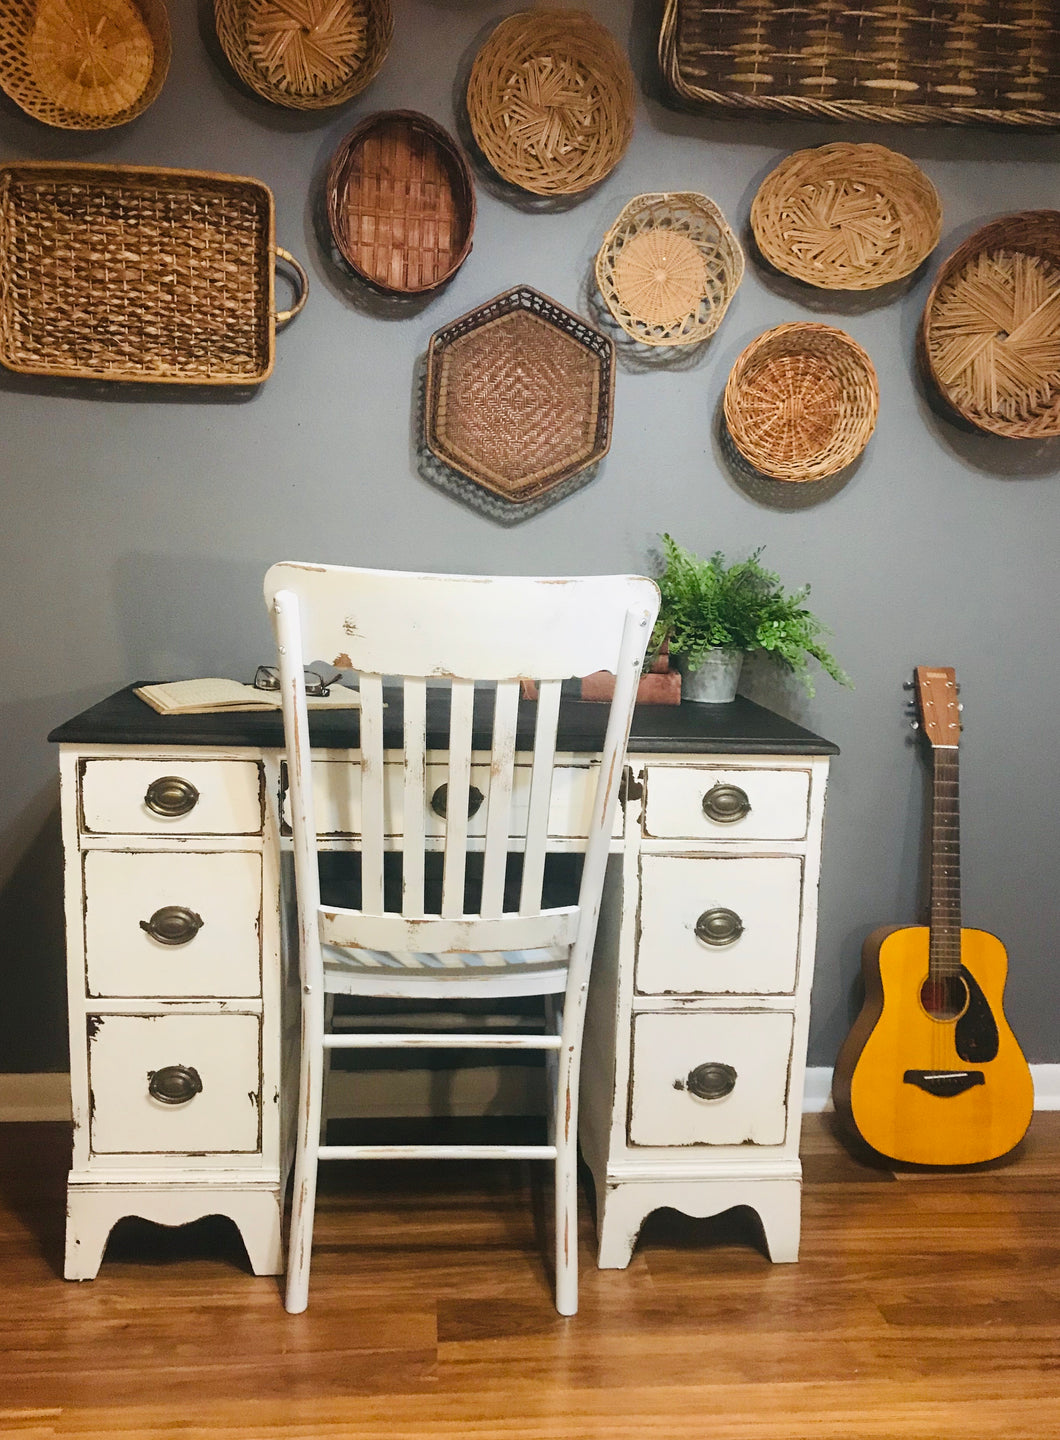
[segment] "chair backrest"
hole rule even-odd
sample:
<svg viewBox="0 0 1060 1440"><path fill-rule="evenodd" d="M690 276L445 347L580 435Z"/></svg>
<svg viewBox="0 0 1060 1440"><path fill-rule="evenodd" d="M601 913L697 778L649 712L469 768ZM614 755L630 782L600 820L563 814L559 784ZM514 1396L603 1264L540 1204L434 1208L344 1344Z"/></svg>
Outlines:
<svg viewBox="0 0 1060 1440"><path fill-rule="evenodd" d="M541 911L561 682L603 669L616 674L615 692L603 741L580 892L602 885L637 683L659 603L655 582L638 576L528 578L419 574L284 562L270 568L264 584L278 643L297 881L302 903L319 909L314 812L303 664L323 660L358 674L361 702L357 723L360 764L361 898L355 926L333 916L330 941L388 950L516 949L573 940L578 914ZM428 710L436 707L439 687L448 690L445 840L428 837L431 795L427 783ZM472 845L483 852L474 913L465 912L473 736L490 752L484 830ZM400 911L384 906L385 853L396 829L402 836ZM397 734L404 755L400 818L388 813L387 777ZM425 854L441 843L443 854L440 904L426 908ZM505 909L505 884L511 852L522 851L518 910ZM538 695L530 738L520 711L521 680L535 680ZM516 778L517 748L530 759L529 787L523 767Z"/></svg>

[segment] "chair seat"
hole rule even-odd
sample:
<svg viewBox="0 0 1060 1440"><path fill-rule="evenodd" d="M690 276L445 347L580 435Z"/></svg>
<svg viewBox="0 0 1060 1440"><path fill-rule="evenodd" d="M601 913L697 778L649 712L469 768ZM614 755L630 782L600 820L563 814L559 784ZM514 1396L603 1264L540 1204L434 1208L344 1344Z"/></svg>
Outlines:
<svg viewBox="0 0 1060 1440"><path fill-rule="evenodd" d="M503 993L515 995L560 993L565 989L569 957L566 947L482 952L444 952L383 951L322 945L325 992L336 994L422 994L430 987L438 986L439 992L460 999L463 985L468 985L468 994L481 995L484 986L494 985Z"/></svg>

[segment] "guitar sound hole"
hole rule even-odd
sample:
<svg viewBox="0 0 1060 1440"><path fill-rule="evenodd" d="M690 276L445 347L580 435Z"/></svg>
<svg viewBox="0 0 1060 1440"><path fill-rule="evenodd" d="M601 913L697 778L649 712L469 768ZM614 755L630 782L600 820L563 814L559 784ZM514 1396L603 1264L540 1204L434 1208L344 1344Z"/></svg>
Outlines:
<svg viewBox="0 0 1060 1440"><path fill-rule="evenodd" d="M934 1021L952 1021L957 1019L964 1013L968 1003L968 990L962 976L953 976L940 979L926 979L921 989L920 996L923 1008Z"/></svg>

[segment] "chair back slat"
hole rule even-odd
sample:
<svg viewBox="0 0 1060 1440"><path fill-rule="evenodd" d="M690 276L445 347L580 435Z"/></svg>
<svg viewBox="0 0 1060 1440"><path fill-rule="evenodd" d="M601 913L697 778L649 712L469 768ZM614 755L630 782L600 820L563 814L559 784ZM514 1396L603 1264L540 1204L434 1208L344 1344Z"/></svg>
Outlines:
<svg viewBox="0 0 1060 1440"><path fill-rule="evenodd" d="M404 683L404 746L402 911L405 916L423 916L425 903L425 833L426 793L426 686L423 678L407 678Z"/></svg>
<svg viewBox="0 0 1060 1440"><path fill-rule="evenodd" d="M561 687L558 680L539 681L529 800L520 896L520 913L531 913L540 907L542 895Z"/></svg>
<svg viewBox="0 0 1060 1440"><path fill-rule="evenodd" d="M449 742L445 821L444 866L441 912L446 918L461 915L464 910L464 899L470 786L474 682L469 680L453 680L451 688Z"/></svg>
<svg viewBox="0 0 1060 1440"><path fill-rule="evenodd" d="M451 918L402 916L397 914L373 915L325 906L319 908L319 932L322 943L387 952L421 952L523 950L559 947L572 943L578 922L578 906L571 905L524 916L509 912L499 918L486 919L476 916Z"/></svg>
<svg viewBox="0 0 1060 1440"><path fill-rule="evenodd" d="M486 827L483 879L480 913L485 917L499 916L503 909L505 880L511 827L511 805L514 785L517 723L520 687L517 681L504 681L496 686Z"/></svg>
<svg viewBox="0 0 1060 1440"><path fill-rule="evenodd" d="M360 718L361 822L362 866L362 907L368 911L381 912L384 902L384 879L383 860L385 825L384 784L383 709L382 675L361 673L360 682L361 711Z"/></svg>

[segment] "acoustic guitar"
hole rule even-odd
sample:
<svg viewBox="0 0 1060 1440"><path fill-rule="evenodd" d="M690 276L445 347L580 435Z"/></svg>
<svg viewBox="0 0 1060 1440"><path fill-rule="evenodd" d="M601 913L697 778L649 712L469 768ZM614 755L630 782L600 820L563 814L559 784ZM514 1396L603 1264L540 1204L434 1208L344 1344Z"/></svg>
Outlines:
<svg viewBox="0 0 1060 1440"><path fill-rule="evenodd" d="M876 1152L900 1162L950 1166L980 1163L1004 1155L1019 1142L1031 1121L1034 1088L1027 1063L1004 1015L1002 1003L1007 967L1005 948L993 934L961 926L958 765L959 711L955 676L952 668L920 666L914 675L921 727L932 751L932 799L930 831L930 924L925 927L884 927L871 934L863 946L864 1006L842 1048L835 1068L833 1093L836 1109L849 1127Z"/></svg>

